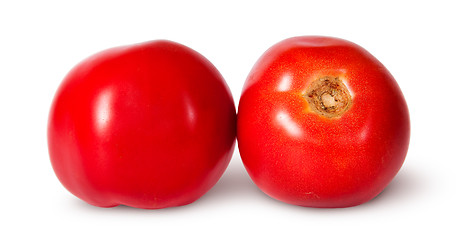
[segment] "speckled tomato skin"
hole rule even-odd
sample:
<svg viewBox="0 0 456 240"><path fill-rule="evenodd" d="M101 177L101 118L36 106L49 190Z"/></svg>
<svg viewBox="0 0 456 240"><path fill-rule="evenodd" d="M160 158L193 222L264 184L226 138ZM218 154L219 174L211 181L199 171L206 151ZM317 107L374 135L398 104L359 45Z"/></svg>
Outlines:
<svg viewBox="0 0 456 240"><path fill-rule="evenodd" d="M391 181L403 164L408 149L410 134L410 123L408 109L402 92L391 74L376 58L359 46L348 41L336 38L312 36L290 38L278 43L265 52L252 69L245 83L239 105L237 128L238 144L242 160L249 174L258 187L271 197L287 203L310 207L348 207L358 205L368 201L378 195ZM303 95L306 89L313 80L323 76L339 77L348 88L352 96L352 104L348 111L338 118L327 118L311 111Z"/></svg>

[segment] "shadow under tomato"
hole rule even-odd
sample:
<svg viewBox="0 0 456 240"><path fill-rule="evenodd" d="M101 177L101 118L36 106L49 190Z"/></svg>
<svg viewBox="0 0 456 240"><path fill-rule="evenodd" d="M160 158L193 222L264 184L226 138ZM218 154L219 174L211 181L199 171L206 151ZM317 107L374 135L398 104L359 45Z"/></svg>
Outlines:
<svg viewBox="0 0 456 240"><path fill-rule="evenodd" d="M424 187L423 180L425 177L414 169L410 167L401 169L400 171L385 189L381 193L371 200L362 206L371 207L371 205L390 204L397 202L406 202L417 197L423 191Z"/></svg>
<svg viewBox="0 0 456 240"><path fill-rule="evenodd" d="M248 204L260 203L293 209L293 211L304 211L333 212L346 211L351 209L356 211L366 208L379 207L381 208L396 204L405 204L412 199L420 195L423 190L423 175L412 168L403 168L387 187L386 186L385 190L373 199L361 205L347 208L314 208L304 207L288 204L272 198L263 193L253 182L250 178L243 165L239 155L235 153L226 171L221 178L213 188L199 199L190 204L182 206L152 210L151 212L171 213L172 212L193 211L194 209L205 208L208 204L212 207L226 204L230 205L239 203ZM134 208L122 205L112 208L101 208L90 205L79 199L72 197L74 203L77 207L88 211L105 212L111 209L115 212L144 213L143 209Z"/></svg>
<svg viewBox="0 0 456 240"><path fill-rule="evenodd" d="M221 178L213 188L200 199L196 201L206 203L211 202L215 204L219 204L225 202L232 202L240 200L240 199L245 200L253 198L263 198L267 197L264 193L259 190L250 178L248 174L243 165L239 155L235 154L232 159L227 169Z"/></svg>

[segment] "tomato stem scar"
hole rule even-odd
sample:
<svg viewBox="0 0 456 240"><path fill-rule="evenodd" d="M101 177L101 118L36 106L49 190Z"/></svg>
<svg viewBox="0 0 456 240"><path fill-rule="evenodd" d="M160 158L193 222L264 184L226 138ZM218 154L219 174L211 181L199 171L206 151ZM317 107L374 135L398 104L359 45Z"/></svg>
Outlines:
<svg viewBox="0 0 456 240"><path fill-rule="evenodd" d="M310 107L312 111L322 116L329 118L337 118L343 115L350 107L352 103L352 98L349 91L345 85L338 77L329 76L325 76L315 79L310 85L305 92L304 96Z"/></svg>

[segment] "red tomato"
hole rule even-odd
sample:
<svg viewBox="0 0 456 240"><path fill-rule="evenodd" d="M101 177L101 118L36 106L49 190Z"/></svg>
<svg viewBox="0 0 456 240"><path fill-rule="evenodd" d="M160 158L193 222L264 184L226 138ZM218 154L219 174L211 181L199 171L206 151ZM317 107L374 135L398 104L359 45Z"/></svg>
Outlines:
<svg viewBox="0 0 456 240"><path fill-rule="evenodd" d="M57 92L50 113L48 127L48 142L51 161L57 177L68 190L81 199L93 205L103 207L112 207L120 204L140 208L154 209L189 204L203 195L216 183L228 165L234 148L236 115L234 102L228 87L220 74L208 60L193 50L182 45L167 41L152 41L145 43L119 47L103 51L85 60L74 68L66 77Z"/></svg>
<svg viewBox="0 0 456 240"><path fill-rule="evenodd" d="M375 58L360 46L344 40L326 37L295 37L281 42L270 48L259 60L253 68L245 83L239 104L238 123L238 145L243 162L250 176L260 189L273 198L292 204L311 207L346 207L361 204L373 198L383 190L398 172L406 156L409 142L410 130L409 116L407 106L398 84L384 66Z"/></svg>

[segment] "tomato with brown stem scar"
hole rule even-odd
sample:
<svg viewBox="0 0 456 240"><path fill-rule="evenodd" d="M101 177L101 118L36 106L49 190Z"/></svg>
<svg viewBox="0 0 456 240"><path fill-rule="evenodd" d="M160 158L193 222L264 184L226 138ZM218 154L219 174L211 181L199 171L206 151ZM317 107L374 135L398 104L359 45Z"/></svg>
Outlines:
<svg viewBox="0 0 456 240"><path fill-rule="evenodd" d="M242 160L250 176L259 188L273 198L292 204L311 207L346 207L358 205L368 201L378 195L390 182L400 169L406 157L410 135L410 123L407 105L403 95L396 81L388 71L376 58L359 46L346 40L328 37L309 36L286 39L267 50L254 66L246 80L239 104L238 123L238 144Z"/></svg>

